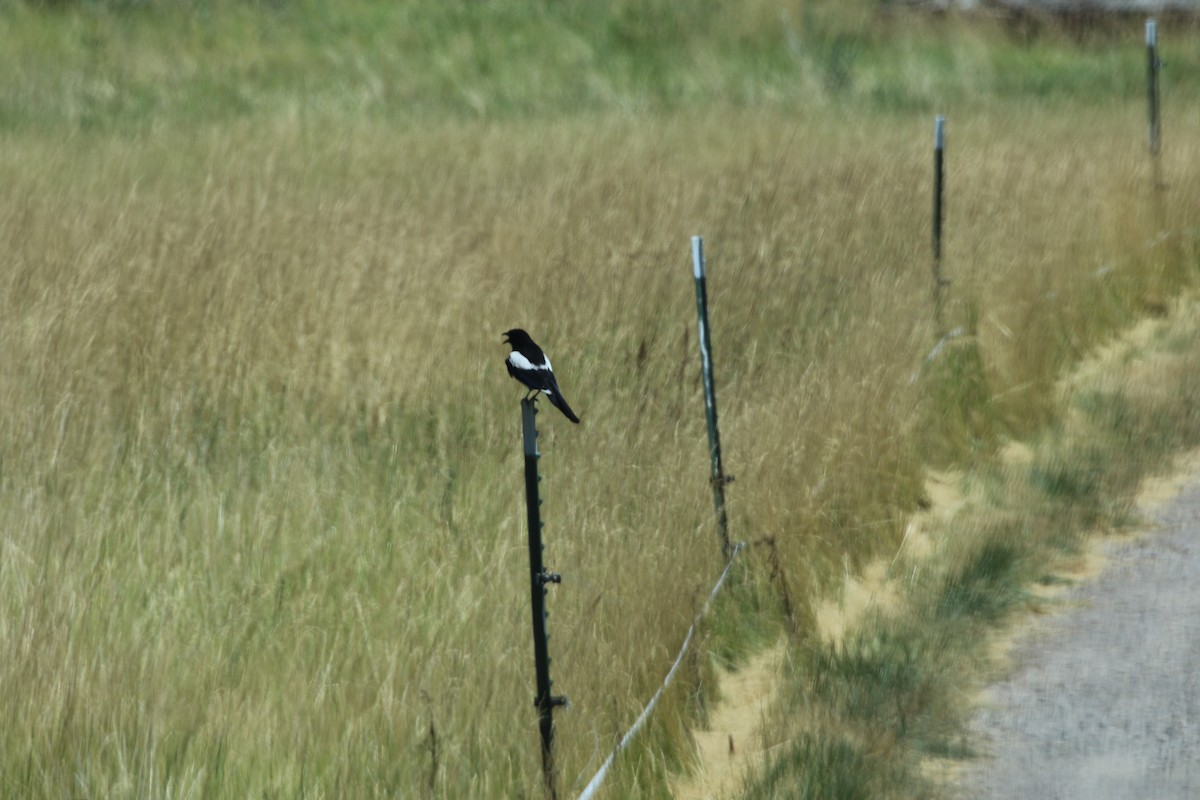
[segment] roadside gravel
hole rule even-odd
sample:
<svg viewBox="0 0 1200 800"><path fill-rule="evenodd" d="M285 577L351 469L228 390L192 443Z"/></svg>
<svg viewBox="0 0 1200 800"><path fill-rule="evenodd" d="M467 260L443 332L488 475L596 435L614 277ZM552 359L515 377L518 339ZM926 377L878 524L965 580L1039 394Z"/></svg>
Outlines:
<svg viewBox="0 0 1200 800"><path fill-rule="evenodd" d="M1200 797L1200 471L1194 462L1176 497L1148 513L1157 530L1136 539L1102 545L1108 566L1097 578L1076 585L1061 597L1062 611L1039 619L1013 644L1010 655L1014 668L1005 680L989 688L971 728L982 754L959 777L962 798L1078 800L1193 800Z"/></svg>

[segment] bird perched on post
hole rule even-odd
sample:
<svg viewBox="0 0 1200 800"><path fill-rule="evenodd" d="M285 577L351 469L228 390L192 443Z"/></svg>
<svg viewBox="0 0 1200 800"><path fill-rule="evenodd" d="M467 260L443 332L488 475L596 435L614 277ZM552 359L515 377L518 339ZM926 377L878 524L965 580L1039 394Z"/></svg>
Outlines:
<svg viewBox="0 0 1200 800"><path fill-rule="evenodd" d="M527 398L538 392L546 394L552 404L556 407L573 423L580 423L579 419L571 409L561 393L551 367L550 361L524 329L510 329L503 333L504 341L513 348L506 360L506 367L509 374L528 388Z"/></svg>

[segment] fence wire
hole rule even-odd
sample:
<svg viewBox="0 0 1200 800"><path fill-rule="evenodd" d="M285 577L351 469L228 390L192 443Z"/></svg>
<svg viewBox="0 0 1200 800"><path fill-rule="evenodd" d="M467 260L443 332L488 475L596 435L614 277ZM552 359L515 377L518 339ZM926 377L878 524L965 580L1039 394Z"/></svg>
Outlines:
<svg viewBox="0 0 1200 800"><path fill-rule="evenodd" d="M743 541L735 545L729 561L691 625L679 652L675 660L659 688L630 728L621 738L612 752L579 796L578 800L590 800L600 787L616 758L628 745L641 729L657 704L662 694L672 681L690 645L696 630L722 586L745 544Z"/></svg>

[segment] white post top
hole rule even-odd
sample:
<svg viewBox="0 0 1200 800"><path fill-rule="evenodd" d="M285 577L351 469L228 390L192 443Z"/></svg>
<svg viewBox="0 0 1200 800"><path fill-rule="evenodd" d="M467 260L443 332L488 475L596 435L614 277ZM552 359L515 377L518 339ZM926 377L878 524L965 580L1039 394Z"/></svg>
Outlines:
<svg viewBox="0 0 1200 800"><path fill-rule="evenodd" d="M935 120L935 149L940 150L944 150L945 136L945 117L941 115L938 115Z"/></svg>
<svg viewBox="0 0 1200 800"><path fill-rule="evenodd" d="M1145 27L1146 45L1149 47L1156 47L1156 24L1155 19L1151 18L1147 20Z"/></svg>
<svg viewBox="0 0 1200 800"><path fill-rule="evenodd" d="M692 237L692 245L694 268L694 278L699 279L704 277L705 270L703 252L703 241L702 237L697 235Z"/></svg>

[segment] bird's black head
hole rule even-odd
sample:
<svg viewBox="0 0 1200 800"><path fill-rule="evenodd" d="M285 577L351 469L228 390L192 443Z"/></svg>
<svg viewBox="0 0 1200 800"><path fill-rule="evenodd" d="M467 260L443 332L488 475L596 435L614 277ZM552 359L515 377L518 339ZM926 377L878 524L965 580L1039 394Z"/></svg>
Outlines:
<svg viewBox="0 0 1200 800"><path fill-rule="evenodd" d="M509 344L515 349L519 349L534 344L528 333L524 330L519 328L515 328L504 332L503 335L505 337L504 341Z"/></svg>

